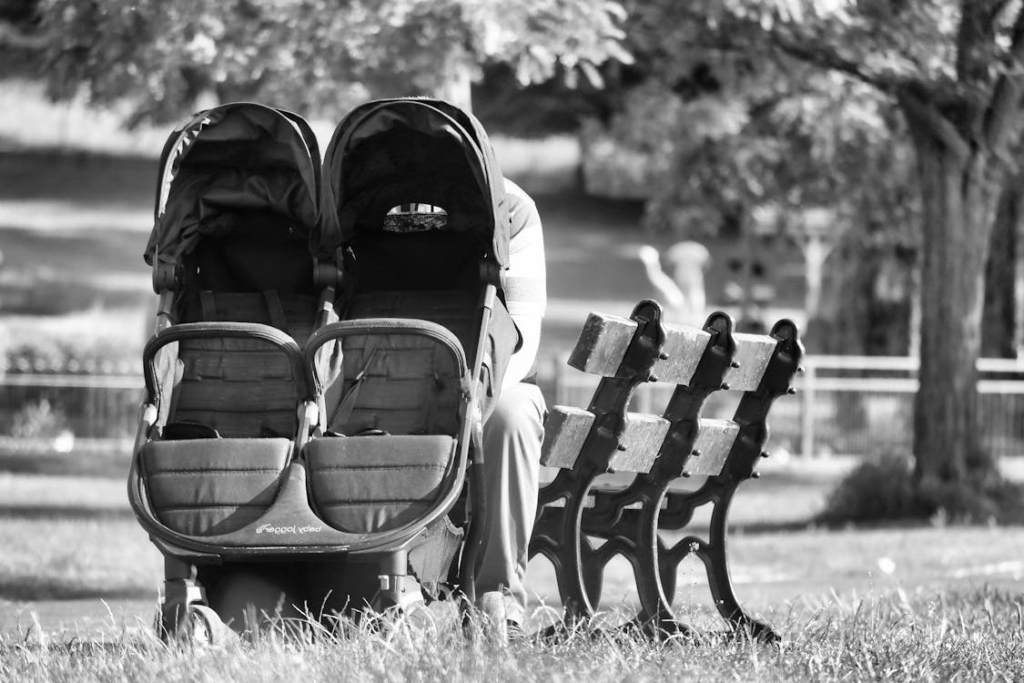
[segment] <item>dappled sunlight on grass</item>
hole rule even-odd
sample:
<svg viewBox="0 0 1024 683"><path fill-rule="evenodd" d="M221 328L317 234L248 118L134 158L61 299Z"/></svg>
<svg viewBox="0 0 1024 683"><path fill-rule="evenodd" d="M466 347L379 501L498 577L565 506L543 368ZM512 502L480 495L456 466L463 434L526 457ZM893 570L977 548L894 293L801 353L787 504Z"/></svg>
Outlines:
<svg viewBox="0 0 1024 683"><path fill-rule="evenodd" d="M160 554L150 543L144 530L131 518L113 518L75 519L62 516L58 508L48 516L24 518L8 510L0 525L0 546L5 550L0 557L0 598L7 600L43 600L93 596L155 596L162 579L162 560Z"/></svg>
<svg viewBox="0 0 1024 683"><path fill-rule="evenodd" d="M128 511L128 504L125 481L107 478L78 476L46 476L26 474L15 475L0 471L0 505L8 509L15 509L21 506L44 507L52 508L55 515L67 507L117 511ZM125 459L125 480L127 477L127 459Z"/></svg>

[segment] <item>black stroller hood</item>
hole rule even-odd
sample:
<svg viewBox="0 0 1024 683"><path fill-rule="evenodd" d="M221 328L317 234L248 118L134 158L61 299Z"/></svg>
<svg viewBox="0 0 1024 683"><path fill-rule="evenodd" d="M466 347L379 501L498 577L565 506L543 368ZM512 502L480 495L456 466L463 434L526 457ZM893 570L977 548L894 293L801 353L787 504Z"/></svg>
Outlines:
<svg viewBox="0 0 1024 683"><path fill-rule="evenodd" d="M288 228L309 239L311 253L329 257L339 243L338 235L324 230L320 218L321 185L319 151L315 136L307 123L298 115L253 103L231 103L200 112L171 134L162 152L155 213L155 223L144 256L147 263L177 264L189 253L204 234L225 229L224 221L216 219L238 212L259 212L279 215L287 219ZM240 221L230 229L245 230L245 223Z"/></svg>
<svg viewBox="0 0 1024 683"><path fill-rule="evenodd" d="M375 100L360 106L345 117L335 130L324 159L325 200L325 223L335 223L344 243L349 243L364 230L381 230L385 215L395 206L413 202L440 206L448 213L448 230L475 233L487 253L502 267L508 266L509 218L502 174L483 127L475 117L444 101L421 98Z"/></svg>

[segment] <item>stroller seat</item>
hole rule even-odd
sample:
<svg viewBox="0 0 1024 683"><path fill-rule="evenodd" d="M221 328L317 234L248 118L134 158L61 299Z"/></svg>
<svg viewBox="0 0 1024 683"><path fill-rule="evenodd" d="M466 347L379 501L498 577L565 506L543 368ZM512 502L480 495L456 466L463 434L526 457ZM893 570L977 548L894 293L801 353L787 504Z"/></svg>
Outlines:
<svg viewBox="0 0 1024 683"><path fill-rule="evenodd" d="M283 438L261 439L222 438L208 441L199 448L190 440L151 442L145 446L141 455L142 465L147 474L150 497L155 515L168 528L188 536L204 536L229 533L240 529L260 518L274 502L282 482L282 475L293 450L293 442Z"/></svg>
<svg viewBox="0 0 1024 683"><path fill-rule="evenodd" d="M478 296L460 291L429 290L425 291L387 291L357 295L344 312L345 320L365 320L370 319L427 321L441 327L451 338L442 343L431 337L400 332L400 324L395 333L345 337L342 348L342 372L338 385L327 387L326 429L336 433L351 435L370 430L379 430L392 434L442 434L457 436L460 423L459 398L464 389L460 365L467 365L467 349L475 349L478 319ZM457 345L461 361L450 349Z"/></svg>

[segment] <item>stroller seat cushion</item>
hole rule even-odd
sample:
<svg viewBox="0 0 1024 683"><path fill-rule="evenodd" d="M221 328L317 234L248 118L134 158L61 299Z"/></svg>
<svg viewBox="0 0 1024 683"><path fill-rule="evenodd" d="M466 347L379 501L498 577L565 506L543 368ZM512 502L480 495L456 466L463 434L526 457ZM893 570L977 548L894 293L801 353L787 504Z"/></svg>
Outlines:
<svg viewBox="0 0 1024 683"><path fill-rule="evenodd" d="M190 439L150 442L143 446L140 456L151 504L156 517L167 527L179 533L195 536L217 535L238 530L261 517L275 500L282 481L282 476L292 451L292 441L282 438L253 439L235 438L217 439Z"/></svg>
<svg viewBox="0 0 1024 683"><path fill-rule="evenodd" d="M422 516L441 494L442 484L454 461L457 443L453 437L442 435L396 435L325 438L316 439L307 444L304 453L308 468L311 501L317 514L332 527L348 532L361 533L387 531L415 521Z"/></svg>

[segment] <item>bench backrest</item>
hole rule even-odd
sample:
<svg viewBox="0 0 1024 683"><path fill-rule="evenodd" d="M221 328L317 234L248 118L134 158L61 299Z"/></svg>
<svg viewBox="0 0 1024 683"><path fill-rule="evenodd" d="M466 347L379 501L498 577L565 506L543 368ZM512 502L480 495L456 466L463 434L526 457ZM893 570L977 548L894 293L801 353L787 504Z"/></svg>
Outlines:
<svg viewBox="0 0 1024 683"><path fill-rule="evenodd" d="M568 363L580 371L603 376L587 409L554 405L547 421L542 463L549 467L645 473L658 466L666 476L729 475L740 479L750 477L768 435L766 418L773 399L790 391L791 380L799 365L802 352L795 325L786 319L776 324L770 335L733 333L731 318L721 312L710 316L704 329L663 324L658 304L642 301L630 319L592 313L587 320ZM677 385L661 415L627 412L631 396L639 385L653 380ZM733 418L728 420L701 418L699 413L707 397L714 391L743 392Z"/></svg>

